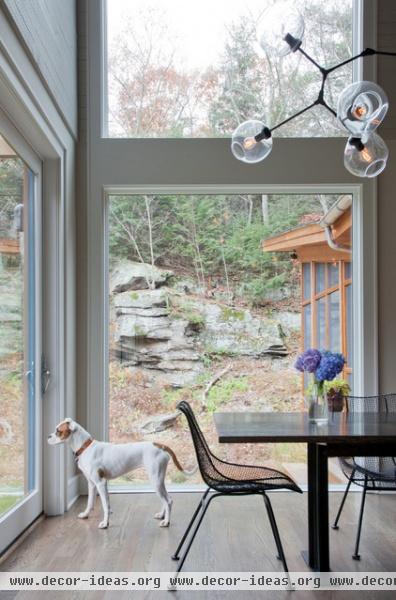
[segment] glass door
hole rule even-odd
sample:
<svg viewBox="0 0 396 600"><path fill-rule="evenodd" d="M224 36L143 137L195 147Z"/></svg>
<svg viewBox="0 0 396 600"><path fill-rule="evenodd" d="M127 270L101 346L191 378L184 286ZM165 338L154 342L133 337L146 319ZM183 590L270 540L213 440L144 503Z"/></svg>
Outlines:
<svg viewBox="0 0 396 600"><path fill-rule="evenodd" d="M40 195L40 163L19 149L17 140L7 139L0 134L0 553L42 512L41 466L41 397L40 366L41 362L40 331L41 200Z"/></svg>

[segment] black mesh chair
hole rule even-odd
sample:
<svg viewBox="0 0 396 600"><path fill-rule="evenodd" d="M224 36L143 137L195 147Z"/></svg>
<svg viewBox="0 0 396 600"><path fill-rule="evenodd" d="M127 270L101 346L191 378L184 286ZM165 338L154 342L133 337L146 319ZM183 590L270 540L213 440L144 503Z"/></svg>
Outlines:
<svg viewBox="0 0 396 600"><path fill-rule="evenodd" d="M367 490L384 491L395 491L396 487L396 463L394 457L352 457L350 458L339 458L339 462L344 475L348 478L348 483L345 491L332 528L338 530L338 524L350 487L352 483L363 487L359 517L357 534L353 559L360 560L359 548L365 503ZM396 412L396 394L365 397L357 397L349 396L346 400L346 411L351 412L380 413L378 412Z"/></svg>
<svg viewBox="0 0 396 600"><path fill-rule="evenodd" d="M267 511L278 554L278 559L282 561L285 572L289 573L275 518L269 498L266 492L279 489L285 489L301 493L302 491L293 480L281 472L265 467L235 464L223 461L212 454L200 429L190 405L183 401L178 404L177 408L186 416L192 437L199 467L203 480L208 486L199 503L185 532L182 537L175 553L172 558L179 561L176 573L180 572L209 505L214 498L226 495L240 496L257 494L263 497ZM195 522L195 525L181 558L179 554Z"/></svg>

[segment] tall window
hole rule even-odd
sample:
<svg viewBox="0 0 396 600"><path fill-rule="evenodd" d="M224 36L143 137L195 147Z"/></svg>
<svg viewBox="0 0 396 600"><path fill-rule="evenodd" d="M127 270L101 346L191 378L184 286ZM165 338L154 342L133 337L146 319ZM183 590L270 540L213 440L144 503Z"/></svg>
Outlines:
<svg viewBox="0 0 396 600"><path fill-rule="evenodd" d="M36 484L35 459L35 416L36 412L35 395L35 268L36 262L34 232L35 207L34 188L34 175L5 139L0 134L0 517L31 493Z"/></svg>
<svg viewBox="0 0 396 600"><path fill-rule="evenodd" d="M108 94L107 134L111 137L228 137L239 123L249 118L260 118L270 126L286 118L316 98L321 73L314 69L297 53L283 59L270 57L256 50L256 23L273 0L202 0L196 3L179 0L107 0L108 27L107 70ZM296 0L306 22L304 46L323 65L331 65L350 57L352 53L352 0L335 0L327 3L320 0ZM303 137L344 135L334 118L323 107L318 107L279 130L276 135ZM328 101L335 109L339 92L352 80L352 66L348 65L330 76L326 85Z"/></svg>
<svg viewBox="0 0 396 600"><path fill-rule="evenodd" d="M211 446L219 456L237 461L242 454L260 465L270 460L300 480L305 474L305 448L300 445L261 445L251 446L217 445L213 424L213 411L301 411L301 378L293 366L305 338L321 331L320 347L343 349L344 313L339 301L351 286L347 264L334 262L302 265L294 250L297 239L302 247L314 238L317 244L309 250L313 260L330 250L320 223L338 201L338 196L322 195L211 194L201 195L149 194L110 195L109 200L109 440L117 442L154 438L168 445L189 465L195 460L190 436L184 422L171 416L180 400L191 402ZM172 483L199 483L200 476L187 480L170 465L168 476ZM139 472L133 472L132 482L142 485L146 480ZM338 233L347 231L348 219L334 225ZM281 252L267 252L267 243L277 247ZM317 292L309 286L315 271ZM123 478L114 485L128 485L128 478ZM314 320L321 314L319 328ZM323 308L316 310L315 301Z"/></svg>
<svg viewBox="0 0 396 600"><path fill-rule="evenodd" d="M352 335L352 290L351 265L350 261L341 260L328 262L306 262L302 264L303 302L303 342L304 348L313 347L329 349L334 352L342 352L347 360L344 373L350 379L353 358L352 351L353 344Z"/></svg>

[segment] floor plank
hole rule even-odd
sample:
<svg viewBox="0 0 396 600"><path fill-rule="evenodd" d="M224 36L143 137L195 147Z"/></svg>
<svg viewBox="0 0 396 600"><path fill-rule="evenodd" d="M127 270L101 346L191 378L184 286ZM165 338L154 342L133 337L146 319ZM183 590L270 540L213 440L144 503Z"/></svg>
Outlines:
<svg viewBox="0 0 396 600"><path fill-rule="evenodd" d="M200 497L197 493L173 493L174 503L171 526L167 529L160 528L153 516L159 506L155 494L111 494L111 505L113 512L109 529L99 531L100 508L98 500L93 516L84 522L76 518L86 500L82 497L65 516L46 518L0 567L2 571L74 571L172 571L176 565L170 558ZM214 499L185 565L185 570L209 571L280 571L281 564L276 560L274 545L262 500L258 497L230 498ZM388 494L368 494L361 546L362 561L352 561L353 544L357 524L360 494L354 493L348 497L338 533L331 531L331 558L333 571L396 571L396 496ZM299 551L307 546L306 516L306 494L272 493L272 501L290 570L295 571L308 571ZM0 593L1 600L32 600L43 598L106 600L131 598L131 592L36 592ZM394 598L394 592L293 592L292 600L309 600L316 597L322 600L341 600L355 596L367 600ZM185 600L189 592L134 592L132 597L144 600L170 599ZM262 592L236 592L234 598L274 600L286 597L287 592ZM224 600L229 592L208 591L197 594L197 600ZM330 514L335 515L341 497L341 493L330 493Z"/></svg>

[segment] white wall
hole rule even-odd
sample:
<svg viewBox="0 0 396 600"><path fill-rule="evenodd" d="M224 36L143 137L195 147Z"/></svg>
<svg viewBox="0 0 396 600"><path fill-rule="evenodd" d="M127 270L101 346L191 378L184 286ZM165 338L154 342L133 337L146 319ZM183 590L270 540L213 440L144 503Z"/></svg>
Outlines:
<svg viewBox="0 0 396 600"><path fill-rule="evenodd" d="M76 0L2 0L4 9L24 43L26 50L41 76L60 113L75 136L77 133L77 52L76 29Z"/></svg>
<svg viewBox="0 0 396 600"><path fill-rule="evenodd" d="M378 61L378 83L385 89L390 101L390 109L384 123L379 132L386 140L390 151L389 166L378 179L378 236L379 280L379 370L380 390L385 393L396 393L396 258L396 75L396 58L386 57L380 57ZM396 3L388 0L378 0L378 46L380 50L396 52Z"/></svg>

